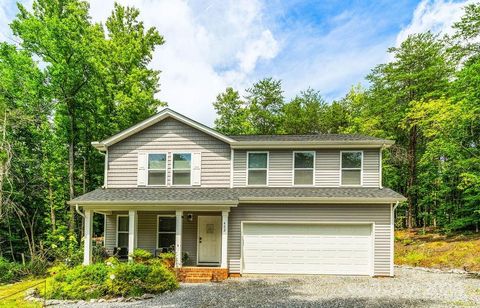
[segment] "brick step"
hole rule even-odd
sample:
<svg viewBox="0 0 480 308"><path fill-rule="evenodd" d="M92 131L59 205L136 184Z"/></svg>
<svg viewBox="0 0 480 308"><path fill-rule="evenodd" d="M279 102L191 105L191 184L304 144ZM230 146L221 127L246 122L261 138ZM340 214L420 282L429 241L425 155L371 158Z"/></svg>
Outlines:
<svg viewBox="0 0 480 308"><path fill-rule="evenodd" d="M201 267L203 268L188 267L179 269L178 268L177 273L178 277L184 282L193 282L191 283L200 282L207 282L215 280L216 281L223 280L228 278L228 269L213 268L209 268Z"/></svg>
<svg viewBox="0 0 480 308"><path fill-rule="evenodd" d="M211 282L211 277L209 278L196 278L192 277L190 278L185 278L183 282L188 283L202 283Z"/></svg>
<svg viewBox="0 0 480 308"><path fill-rule="evenodd" d="M213 278L213 276L211 275L192 275L190 276L184 276L186 280L187 279L193 278L196 279L208 279L212 280Z"/></svg>

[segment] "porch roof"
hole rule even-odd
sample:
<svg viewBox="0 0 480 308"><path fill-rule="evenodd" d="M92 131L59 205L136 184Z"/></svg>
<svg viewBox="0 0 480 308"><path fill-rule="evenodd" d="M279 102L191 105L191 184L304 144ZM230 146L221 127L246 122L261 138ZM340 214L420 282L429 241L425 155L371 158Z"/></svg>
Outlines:
<svg viewBox="0 0 480 308"><path fill-rule="evenodd" d="M237 188L217 188L166 187L162 188L100 188L69 201L70 204L79 205L113 204L176 205L184 204L189 205L203 204L228 206L235 206L241 203L364 203L390 203L406 200L403 196L388 188L342 187L269 187L255 188L251 187Z"/></svg>

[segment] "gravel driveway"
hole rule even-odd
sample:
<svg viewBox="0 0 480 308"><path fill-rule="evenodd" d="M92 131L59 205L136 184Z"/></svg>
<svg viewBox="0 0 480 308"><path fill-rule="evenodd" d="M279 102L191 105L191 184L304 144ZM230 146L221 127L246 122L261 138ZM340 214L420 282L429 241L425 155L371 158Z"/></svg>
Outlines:
<svg viewBox="0 0 480 308"><path fill-rule="evenodd" d="M396 278L343 277L329 276L279 276L271 277L261 276L230 279L222 283L194 284L183 284L179 290L158 296L147 301L124 303L101 303L88 305L94 307L280 307L415 307L444 307L467 306L480 307L480 277L475 277L463 274L439 273L433 273L412 269L396 268ZM63 307L79 307L77 304Z"/></svg>

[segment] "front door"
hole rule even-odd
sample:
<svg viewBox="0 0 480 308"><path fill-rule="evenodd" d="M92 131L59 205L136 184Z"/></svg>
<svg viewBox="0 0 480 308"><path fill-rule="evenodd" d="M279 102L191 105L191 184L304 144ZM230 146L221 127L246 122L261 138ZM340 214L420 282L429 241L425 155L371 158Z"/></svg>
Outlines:
<svg viewBox="0 0 480 308"><path fill-rule="evenodd" d="M221 216L198 216L198 263L219 263L221 255Z"/></svg>

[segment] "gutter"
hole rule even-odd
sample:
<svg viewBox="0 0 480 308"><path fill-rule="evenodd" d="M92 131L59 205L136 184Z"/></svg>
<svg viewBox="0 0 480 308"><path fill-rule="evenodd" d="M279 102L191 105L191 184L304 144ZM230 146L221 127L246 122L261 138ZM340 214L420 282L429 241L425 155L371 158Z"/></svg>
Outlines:
<svg viewBox="0 0 480 308"><path fill-rule="evenodd" d="M360 198L356 197L348 198L333 198L305 197L301 198L297 197L284 197L280 198L276 197L271 198L257 197L250 197L248 198L239 198L239 203L248 204L291 204L300 203L304 204L308 203L312 204L316 204L320 203L325 204L380 204L391 203L397 201L399 199L383 198Z"/></svg>
<svg viewBox="0 0 480 308"><path fill-rule="evenodd" d="M217 205L230 206L238 206L238 201L201 200L173 200L169 201L167 200L163 201L157 200L140 201L130 200L101 200L97 201L93 200L86 200L84 201L78 200L67 201L68 204L73 204L82 206L85 205L126 205L124 206L133 205L186 205L207 206Z"/></svg>

